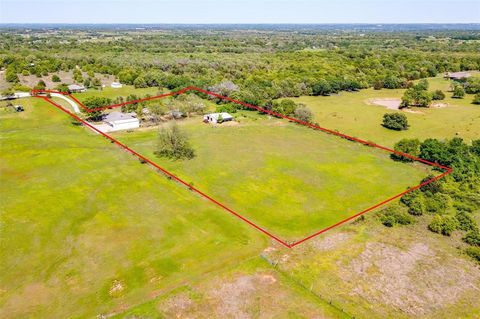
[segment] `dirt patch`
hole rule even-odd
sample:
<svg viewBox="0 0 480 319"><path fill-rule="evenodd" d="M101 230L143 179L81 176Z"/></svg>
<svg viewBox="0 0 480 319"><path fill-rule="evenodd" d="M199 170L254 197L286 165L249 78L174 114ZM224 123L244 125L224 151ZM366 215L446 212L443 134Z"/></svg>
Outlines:
<svg viewBox="0 0 480 319"><path fill-rule="evenodd" d="M113 297L115 297L120 296L125 289L125 285L120 281L118 280L114 280L114 281L112 284L112 285L109 290L109 295Z"/></svg>
<svg viewBox="0 0 480 319"><path fill-rule="evenodd" d="M404 250L391 245L380 243L368 243L364 251L346 267L342 269L341 274L343 279L354 284L350 294L358 295L372 303L386 304L398 309L407 314L416 316L428 314L454 303L465 293L472 290L480 291L478 284L480 277L479 272L463 259L455 258L446 259L437 255L435 251L425 244L416 243Z"/></svg>
<svg viewBox="0 0 480 319"><path fill-rule="evenodd" d="M433 103L432 102L431 107L436 108L444 108L449 106L447 105L449 104L445 103L435 102L437 103Z"/></svg>
<svg viewBox="0 0 480 319"><path fill-rule="evenodd" d="M32 87L36 85L40 80L43 80L48 88L50 89L54 88L61 83L72 84L76 82L73 79L73 71L58 71L60 72L50 74L46 76L38 77L35 75L27 75L29 76L22 75L18 75L20 83L27 86ZM115 77L111 75L106 75L95 73L94 76L100 80L101 84L106 86L110 86L115 79ZM51 76L55 74L59 75L61 82L53 82ZM84 79L89 77L86 72L81 72Z"/></svg>
<svg viewBox="0 0 480 319"><path fill-rule="evenodd" d="M403 108L402 111L404 112L416 114L425 114L424 112L416 110L414 110L407 108Z"/></svg>
<svg viewBox="0 0 480 319"><path fill-rule="evenodd" d="M322 237L317 238L319 239L314 239L311 244L313 248L324 251L331 250L335 249L336 248L344 242L351 238L352 236L351 234L340 232L341 233L336 233Z"/></svg>
<svg viewBox="0 0 480 319"><path fill-rule="evenodd" d="M382 106L388 109L394 110L398 110L400 106L401 102L401 99L397 98L371 98L366 100L366 104L371 105L377 105Z"/></svg>

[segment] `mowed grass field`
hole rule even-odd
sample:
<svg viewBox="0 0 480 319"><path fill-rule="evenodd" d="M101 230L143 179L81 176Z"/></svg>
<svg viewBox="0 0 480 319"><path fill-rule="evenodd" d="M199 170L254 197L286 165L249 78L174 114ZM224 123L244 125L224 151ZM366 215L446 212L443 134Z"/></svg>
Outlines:
<svg viewBox="0 0 480 319"><path fill-rule="evenodd" d="M0 121L0 213L0 318L53 318L94 317L99 314L117 312L189 282L197 280L206 274L227 267L233 267L243 260L255 257L268 240L256 231L202 199L167 179L99 136L82 127L73 125L69 117L40 99L29 98L18 101L27 108L25 112L2 114Z"/></svg>
<svg viewBox="0 0 480 319"><path fill-rule="evenodd" d="M158 129L137 131L132 133L116 133L112 135L173 173L272 233L288 241L295 241L336 223L405 190L409 186L417 185L428 173L429 167L422 164L405 164L392 161L389 157L389 153L281 120L263 116L243 118L240 111L237 115L240 121L239 125L225 125L213 126L202 123L200 117L179 122L189 137L196 154L195 159L175 161L156 157L154 153L156 149Z"/></svg>
<svg viewBox="0 0 480 319"><path fill-rule="evenodd" d="M326 97L316 97L308 96L292 99L296 102L305 103L315 113L315 121L323 127L340 131L340 132L391 147L402 138L418 138L422 140L429 138L436 138L443 139L457 136L469 141L480 137L480 106L472 104L473 95L466 94L464 99L452 99L449 90L450 82L440 77L428 79L430 86L429 91L440 89L446 93L446 99L438 102L449 104L447 107L437 108L413 108L417 113L389 110L382 106L367 104L369 99L386 98L401 98L405 89L393 90L386 89L380 90L368 89L357 92L342 92L338 95L334 95ZM386 129L381 126L384 113L401 112L407 116L410 126L408 130L399 132Z"/></svg>

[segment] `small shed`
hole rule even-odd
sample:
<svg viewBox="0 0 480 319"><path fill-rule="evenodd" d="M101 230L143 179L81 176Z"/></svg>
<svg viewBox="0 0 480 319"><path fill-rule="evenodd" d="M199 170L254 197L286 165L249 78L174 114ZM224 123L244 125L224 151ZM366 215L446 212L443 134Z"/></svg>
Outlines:
<svg viewBox="0 0 480 319"><path fill-rule="evenodd" d="M77 93L85 92L86 90L86 89L83 85L71 84L72 85L68 85L68 89L70 92Z"/></svg>
<svg viewBox="0 0 480 319"><path fill-rule="evenodd" d="M167 113L174 119L179 119L183 117L184 115L184 113L178 110L172 110Z"/></svg>
<svg viewBox="0 0 480 319"><path fill-rule="evenodd" d="M112 88L122 88L123 85L119 82L112 82L111 85Z"/></svg>
<svg viewBox="0 0 480 319"><path fill-rule="evenodd" d="M212 123L217 124L215 123L220 123L228 121L233 121L233 115L232 117L229 113L223 112L219 113L212 113L204 115L204 122L207 123Z"/></svg>
<svg viewBox="0 0 480 319"><path fill-rule="evenodd" d="M447 73L446 77L452 80L459 81L464 81L472 75L470 73L465 71L460 71L462 72L451 72Z"/></svg>
<svg viewBox="0 0 480 319"><path fill-rule="evenodd" d="M107 114L103 118L103 122L112 127L112 130L125 130L134 129L139 127L139 120L135 117L133 113L112 112Z"/></svg>

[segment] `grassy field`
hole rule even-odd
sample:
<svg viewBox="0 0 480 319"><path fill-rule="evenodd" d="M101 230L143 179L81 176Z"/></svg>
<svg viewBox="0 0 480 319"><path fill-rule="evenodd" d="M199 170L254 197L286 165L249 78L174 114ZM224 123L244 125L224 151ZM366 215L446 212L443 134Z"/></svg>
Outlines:
<svg viewBox="0 0 480 319"><path fill-rule="evenodd" d="M240 119L240 125L216 126L206 125L198 118L182 122L182 126L190 137L197 155L193 160L175 161L155 158L157 135L156 129L130 133L116 133L115 137L174 173L273 233L289 241L298 240L314 232L327 227L402 191L418 183L429 172L424 165L402 164L391 160L388 153L367 147L281 120L271 119L262 116L257 119Z"/></svg>
<svg viewBox="0 0 480 319"><path fill-rule="evenodd" d="M442 102L449 105L443 108L413 108L417 113L402 112L407 116L410 126L407 131L392 131L381 126L383 115L388 112L396 112L380 106L367 104L367 99L378 98L401 98L405 90L378 90L368 89L353 93L345 92L327 97L301 97L292 100L304 103L315 112L315 120L321 126L332 129L364 139L388 146L392 146L399 140L403 138L415 138L424 139L429 137L442 139L457 136L462 137L468 141L479 137L480 117L480 106L471 104L474 95L466 95L464 99L451 99L451 93L447 92L450 82L438 77L429 79L430 86L429 90L442 89L448 97Z"/></svg>
<svg viewBox="0 0 480 319"><path fill-rule="evenodd" d="M371 212L364 221L345 225L292 250L285 249L234 217L159 174L99 136L73 123L66 115L39 99L21 99L26 109L23 113L0 111L0 318L91 318L103 313L122 318L192 317L196 314L211 318L231 318L240 313L243 317L300 318L477 318L480 314L479 298L480 276L472 261L458 254L458 237L446 238L426 230L429 216L421 217L416 225L391 229L383 227ZM417 182L426 172L417 165L394 163L384 153L328 135L251 112L241 112L240 125L212 128L195 118L180 122L191 138L198 157L188 162L157 161L196 186L287 237L296 237L340 216L336 214L318 214L319 210L337 212L348 205L359 206ZM386 109L364 103L368 98L401 97L401 90L365 90L358 93L343 93L339 96L298 98L314 109L319 124L390 146L406 136L450 138L456 133L468 140L479 136L480 107L470 104L472 95L463 100L446 99L449 107L437 109L420 109L424 114L407 114L412 127L406 132L390 132L379 125ZM150 156L155 146L156 130L147 129L115 135L131 146ZM110 89L78 95L82 99L90 94L114 96L157 92L137 91L130 87L122 91ZM441 79L430 80L431 87L449 85ZM334 196L345 200L333 201Z"/></svg>
<svg viewBox="0 0 480 319"><path fill-rule="evenodd" d="M143 97L148 94L153 96L158 95L163 93L163 91L156 88L143 88L135 89L133 86L125 85L120 88L116 88L106 87L101 90L90 89L85 92L81 93L73 93L74 96L81 101L83 101L87 98L93 96L97 96L106 97L112 99L112 100L118 97L122 97L126 98L129 94L134 94L140 97Z"/></svg>
<svg viewBox="0 0 480 319"><path fill-rule="evenodd" d="M0 288L0 318L42 317L47 318L93 317L98 314L118 311L169 290L183 283L257 255L268 239L226 213L158 174L132 157L93 133L72 124L68 117L44 102L33 98L21 100L27 111L3 115L0 122L1 141L0 158L1 181Z"/></svg>

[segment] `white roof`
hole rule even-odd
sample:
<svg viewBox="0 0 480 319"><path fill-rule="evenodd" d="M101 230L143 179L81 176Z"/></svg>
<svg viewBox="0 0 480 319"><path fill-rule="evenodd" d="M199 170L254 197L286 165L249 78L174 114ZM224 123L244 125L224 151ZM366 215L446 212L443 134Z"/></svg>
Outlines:
<svg viewBox="0 0 480 319"><path fill-rule="evenodd" d="M133 116L132 113L125 113L114 111L116 112L107 113L109 114L104 115L103 120L104 122L108 122L133 121L138 121L138 119Z"/></svg>
<svg viewBox="0 0 480 319"><path fill-rule="evenodd" d="M205 118L208 117L213 119L218 120L219 116L221 115L223 119L231 119L234 117L230 115L231 114L224 112L220 112L222 113L211 113L204 116Z"/></svg>
<svg viewBox="0 0 480 319"><path fill-rule="evenodd" d="M69 85L68 84L68 89L71 90L81 90L85 89L85 87L81 85L73 84Z"/></svg>

